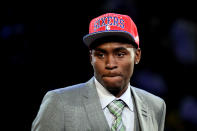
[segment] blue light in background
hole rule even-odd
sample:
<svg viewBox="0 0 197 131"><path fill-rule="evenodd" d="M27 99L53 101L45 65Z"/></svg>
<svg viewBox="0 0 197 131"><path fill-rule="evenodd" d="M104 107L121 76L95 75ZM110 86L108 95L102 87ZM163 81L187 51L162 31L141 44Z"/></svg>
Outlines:
<svg viewBox="0 0 197 131"><path fill-rule="evenodd" d="M166 93L167 91L166 83L165 82L163 78L160 74L147 70L142 70L138 72L136 72L136 80L140 88L144 89L150 92L158 95L162 95Z"/></svg>
<svg viewBox="0 0 197 131"><path fill-rule="evenodd" d="M194 24L194 23L184 20L180 19L176 21L175 21L172 27L171 34L172 42L172 47L174 51L176 57L179 62L183 64L193 64L197 62L197 46L196 44L197 40L196 35L197 37L197 25Z"/></svg>
<svg viewBox="0 0 197 131"><path fill-rule="evenodd" d="M196 124L197 124L197 101L194 97L188 96L189 97L185 97L182 101L180 107L180 115L183 119L193 123Z"/></svg>
<svg viewBox="0 0 197 131"><path fill-rule="evenodd" d="M12 32L12 27L7 25L5 26L3 26L1 32L0 33L2 38L5 39L9 38L12 34L13 30Z"/></svg>

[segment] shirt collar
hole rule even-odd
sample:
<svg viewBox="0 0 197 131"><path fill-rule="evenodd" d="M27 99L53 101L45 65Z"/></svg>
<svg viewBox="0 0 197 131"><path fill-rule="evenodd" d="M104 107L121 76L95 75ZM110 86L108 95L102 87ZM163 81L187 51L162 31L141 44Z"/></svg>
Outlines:
<svg viewBox="0 0 197 131"><path fill-rule="evenodd" d="M125 102L130 110L133 111L133 104L131 94L130 84L127 86L129 86L125 92L121 97L117 98L113 95L100 84L96 79L97 78L94 78L96 87L101 104L102 108L102 109L106 108L108 104L112 102L114 100L118 100L120 99Z"/></svg>

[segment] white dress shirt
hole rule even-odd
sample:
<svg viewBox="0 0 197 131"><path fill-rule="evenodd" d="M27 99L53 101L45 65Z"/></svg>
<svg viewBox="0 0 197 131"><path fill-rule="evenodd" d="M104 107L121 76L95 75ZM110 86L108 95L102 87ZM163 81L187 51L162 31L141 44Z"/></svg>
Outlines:
<svg viewBox="0 0 197 131"><path fill-rule="evenodd" d="M102 109L104 113L110 128L111 129L112 124L115 118L113 114L111 114L107 107L107 105L111 103L114 100L118 100L120 99L125 102L127 106L123 109L122 115L122 119L124 126L125 124L126 130L127 131L133 131L134 129L134 115L133 104L131 94L130 83L129 86L125 92L121 97L117 98L114 96L101 85L95 78L95 83L99 98L101 103Z"/></svg>

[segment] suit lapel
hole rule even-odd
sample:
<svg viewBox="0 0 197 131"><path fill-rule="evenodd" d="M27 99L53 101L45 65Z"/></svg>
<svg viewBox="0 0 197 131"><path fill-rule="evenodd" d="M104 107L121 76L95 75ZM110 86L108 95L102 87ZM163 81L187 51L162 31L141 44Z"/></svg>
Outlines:
<svg viewBox="0 0 197 131"><path fill-rule="evenodd" d="M92 130L103 131L109 131L110 129L102 109L99 99L94 82L94 78L91 78L85 85L85 89L84 87L81 91L82 97L82 101L84 105ZM140 131L144 131L151 130L149 126L150 116L149 111L148 113L148 108L147 104L143 102L143 98L138 95L138 94L132 86L131 88L131 92L136 109L137 116L139 121Z"/></svg>
<svg viewBox="0 0 197 131"><path fill-rule="evenodd" d="M137 115L139 122L139 124L141 131L148 131L152 129L149 129L149 123L150 119L149 121L150 116L148 110L148 105L147 107L146 103L144 103L142 98L136 93L133 87L131 87L131 92L133 96L134 101L133 99L136 109Z"/></svg>
<svg viewBox="0 0 197 131"><path fill-rule="evenodd" d="M102 109L97 92L95 87L94 80L93 78L87 82L86 85L86 86L81 92L83 96L82 101L84 105L87 115L89 119L89 121L91 125L92 130L103 131L109 131L110 129L108 125L107 121L103 112Z"/></svg>

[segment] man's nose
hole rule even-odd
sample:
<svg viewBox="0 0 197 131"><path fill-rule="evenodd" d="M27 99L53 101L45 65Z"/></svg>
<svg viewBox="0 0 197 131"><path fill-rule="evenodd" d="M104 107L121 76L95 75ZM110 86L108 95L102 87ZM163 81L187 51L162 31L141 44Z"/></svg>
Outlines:
<svg viewBox="0 0 197 131"><path fill-rule="evenodd" d="M115 60L114 56L111 55L107 57L106 62L106 67L104 67L108 70L112 70L118 67L117 65L116 58Z"/></svg>

